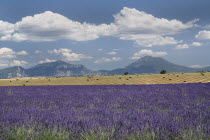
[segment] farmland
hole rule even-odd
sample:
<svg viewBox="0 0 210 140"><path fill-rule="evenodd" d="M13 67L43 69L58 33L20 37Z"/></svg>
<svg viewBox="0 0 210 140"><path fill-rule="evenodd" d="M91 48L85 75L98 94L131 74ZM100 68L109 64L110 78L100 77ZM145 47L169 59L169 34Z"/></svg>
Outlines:
<svg viewBox="0 0 210 140"><path fill-rule="evenodd" d="M210 140L210 38L210 0L170 0L95 0L15 0L0 0L0 140Z"/></svg>
<svg viewBox="0 0 210 140"><path fill-rule="evenodd" d="M183 84L127 85L85 85L63 86L6 86L0 87L0 137L3 139L19 139L17 140L40 139L58 140L67 139L92 140L106 140L110 139L115 140L139 140L137 139L152 140L160 139L165 140L179 139L190 140L206 140L210 138L210 83L187 83Z"/></svg>
<svg viewBox="0 0 210 140"><path fill-rule="evenodd" d="M92 76L72 77L36 77L7 79L0 79L0 86L15 86L42 85L120 85L127 84L125 85L140 84L165 84L186 83L209 83L210 81L210 72L207 72L203 73L180 73L160 74L151 74L131 75L125 75L105 76Z"/></svg>
<svg viewBox="0 0 210 140"><path fill-rule="evenodd" d="M0 79L0 139L7 140L13 139L22 140L35 139L63 140L73 139L80 140L109 140L107 139L116 140L160 140L182 139L193 140L203 140L210 139L210 73L181 73L159 74L126 75L104 76L61 77L43 77L4 79Z"/></svg>

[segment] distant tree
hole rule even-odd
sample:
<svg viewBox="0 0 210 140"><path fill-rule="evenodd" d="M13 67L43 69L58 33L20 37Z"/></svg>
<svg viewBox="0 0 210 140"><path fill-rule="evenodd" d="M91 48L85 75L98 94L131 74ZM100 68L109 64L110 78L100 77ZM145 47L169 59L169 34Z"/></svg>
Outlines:
<svg viewBox="0 0 210 140"><path fill-rule="evenodd" d="M160 74L166 74L168 72L166 70L162 70L161 69Z"/></svg>
<svg viewBox="0 0 210 140"><path fill-rule="evenodd" d="M124 75L128 75L128 72L125 72Z"/></svg>

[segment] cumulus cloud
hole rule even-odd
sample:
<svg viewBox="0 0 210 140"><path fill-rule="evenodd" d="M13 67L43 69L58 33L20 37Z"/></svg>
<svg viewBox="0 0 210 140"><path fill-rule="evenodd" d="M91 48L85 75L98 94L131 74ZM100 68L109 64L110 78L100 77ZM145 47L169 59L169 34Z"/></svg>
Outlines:
<svg viewBox="0 0 210 140"><path fill-rule="evenodd" d="M140 59L142 57L138 56L133 56L129 58L135 60L137 59Z"/></svg>
<svg viewBox="0 0 210 140"><path fill-rule="evenodd" d="M174 34L188 28L190 28L197 25L195 23L199 20L197 19L196 19L187 23L182 23L182 22L175 19L171 20L169 20L162 18L154 17L153 15L146 13L142 11L139 11L133 8L133 9L125 7L118 13L119 14L114 15L115 20L114 23L117 27L118 32L122 32L123 34L127 33L138 34L152 34L165 35Z"/></svg>
<svg viewBox="0 0 210 140"><path fill-rule="evenodd" d="M135 41L136 44L140 46L148 47L157 46L172 45L176 44L180 41L178 41L171 37L163 37L158 35L144 34L139 34L137 35L129 35L121 36L120 39L125 40L131 40Z"/></svg>
<svg viewBox="0 0 210 140"><path fill-rule="evenodd" d="M8 58L9 59L17 57L15 55L15 51L13 51L13 50L9 48L3 47L4 48L0 48L0 58Z"/></svg>
<svg viewBox="0 0 210 140"><path fill-rule="evenodd" d="M168 35L172 35L180 32L185 29L197 26L195 23L199 20L197 19L196 19L187 23L182 23L182 22L175 19L173 20L169 20L162 18L154 17L153 15L134 9L127 8L125 7L119 13L114 16L115 20L114 25L117 29L116 37L117 35L120 39L127 40L134 40L138 45L147 47L156 46L154 45L160 46L177 44L179 42L172 37L168 37Z"/></svg>
<svg viewBox="0 0 210 140"><path fill-rule="evenodd" d="M193 46L202 46L202 43L198 42L194 42L190 45Z"/></svg>
<svg viewBox="0 0 210 140"><path fill-rule="evenodd" d="M28 62L23 60L14 60L8 65L13 66L23 66L27 64L28 64Z"/></svg>
<svg viewBox="0 0 210 140"><path fill-rule="evenodd" d="M93 57L82 54L70 53L69 53L64 53L62 54L65 60L68 61L80 61L82 59L90 59Z"/></svg>
<svg viewBox="0 0 210 140"><path fill-rule="evenodd" d="M19 66L26 66L24 65L28 64L28 62L23 60L12 60L4 59L0 59L0 67L2 68L6 67Z"/></svg>
<svg viewBox="0 0 210 140"><path fill-rule="evenodd" d="M44 63L55 62L56 60L47 59L46 57L46 59L38 62L40 64Z"/></svg>
<svg viewBox="0 0 210 140"><path fill-rule="evenodd" d="M84 41L98 39L101 34L105 35L107 31L108 25L105 24L97 25L85 23L81 23L76 21L71 20L67 18L62 15L48 11L46 11L46 12L32 16L29 16L22 18L22 20L14 24L14 30L13 34L8 35L1 38L1 40L23 41L53 41L63 39L68 39L78 41Z"/></svg>
<svg viewBox="0 0 210 140"><path fill-rule="evenodd" d="M15 51L10 48L2 47L4 48L0 48L0 67L4 67L17 66L23 66L29 62L22 60L16 60L17 55L25 55L29 54L25 51L15 52L17 51Z"/></svg>
<svg viewBox="0 0 210 140"><path fill-rule="evenodd" d="M73 54L72 50L64 48L60 48L62 49L55 49L51 51L47 51L50 53L57 54L57 55L61 55L64 60L67 61L80 61L82 59L90 59L94 57L92 57L87 55L74 53Z"/></svg>
<svg viewBox="0 0 210 140"><path fill-rule="evenodd" d="M61 49L55 49L51 51L47 51L50 53L58 54L63 53L68 53L72 52L72 50L64 48L59 48Z"/></svg>
<svg viewBox="0 0 210 140"><path fill-rule="evenodd" d="M210 40L210 31L202 30L204 31L200 31L195 37L198 39L203 40Z"/></svg>
<svg viewBox="0 0 210 140"><path fill-rule="evenodd" d="M94 61L94 63L98 64L101 63L114 62L120 61L123 59L120 57L114 57L110 58L102 58Z"/></svg>
<svg viewBox="0 0 210 140"><path fill-rule="evenodd" d="M6 22L0 20L0 36L5 36L9 35L14 32L14 24L13 24Z"/></svg>
<svg viewBox="0 0 210 140"><path fill-rule="evenodd" d="M17 55L25 55L29 54L25 51L16 52L10 48L2 47L4 48L0 48L0 58L4 58L7 59L5 58L9 59L16 58Z"/></svg>
<svg viewBox="0 0 210 140"><path fill-rule="evenodd" d="M188 49L189 47L189 45L187 44L182 44L178 45L174 48L177 49Z"/></svg>
<svg viewBox="0 0 210 140"><path fill-rule="evenodd" d="M114 55L118 54L114 51L110 51L112 52L109 52L106 54L110 55Z"/></svg>
<svg viewBox="0 0 210 140"><path fill-rule="evenodd" d="M167 55L167 52L153 52L152 50L142 49L144 50L140 50L139 52L134 53L134 55L130 58L133 59L139 59L143 56L148 56L159 57Z"/></svg>
<svg viewBox="0 0 210 140"><path fill-rule="evenodd" d="M28 55L28 52L24 51L20 51L20 52L15 53L18 55Z"/></svg>
<svg viewBox="0 0 210 140"><path fill-rule="evenodd" d="M136 41L136 43L143 46L166 45L176 44L178 42L173 38L168 35L173 35L182 31L183 30L196 26L197 19L186 23L182 23L181 21L174 19L170 20L163 18L154 17L153 15L134 9L124 7L118 14L114 15L114 21L109 24L102 24L98 25L87 23L82 23L69 19L62 15L48 11L33 16L29 16L22 18L22 20L14 24L2 21L0 23L0 31L2 31L2 34L0 34L0 40L21 41L53 41L63 39L67 39L77 41L83 41L94 40L101 37L106 36L116 37L120 39L127 40L131 40Z"/></svg>
<svg viewBox="0 0 210 140"><path fill-rule="evenodd" d="M177 46L173 49L178 49L176 50L181 49L189 49L190 46L194 46L199 47L197 46L202 46L203 44L199 42L194 42L190 44L183 44L175 45Z"/></svg>

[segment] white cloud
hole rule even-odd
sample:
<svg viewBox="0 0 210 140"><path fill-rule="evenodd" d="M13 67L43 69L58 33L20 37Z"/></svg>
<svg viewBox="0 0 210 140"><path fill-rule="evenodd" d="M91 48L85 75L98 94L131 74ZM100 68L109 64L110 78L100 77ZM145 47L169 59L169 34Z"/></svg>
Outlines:
<svg viewBox="0 0 210 140"><path fill-rule="evenodd" d="M64 60L69 61L80 61L82 59L89 59L93 58L93 57L82 54L73 53L72 50L64 48L60 48L62 49L55 49L51 51L47 51L50 53L57 54L57 55L61 55L62 56Z"/></svg>
<svg viewBox="0 0 210 140"><path fill-rule="evenodd" d="M68 61L80 61L82 59L89 59L93 58L93 57L82 54L70 53L64 53L62 54L65 60Z"/></svg>
<svg viewBox="0 0 210 140"><path fill-rule="evenodd" d="M193 46L202 46L202 43L198 42L194 42L190 45Z"/></svg>
<svg viewBox="0 0 210 140"><path fill-rule="evenodd" d="M50 53L60 54L61 53L68 53L72 52L72 50L64 48L59 48L61 49L55 49L51 51L47 51Z"/></svg>
<svg viewBox="0 0 210 140"><path fill-rule="evenodd" d="M159 45L161 46L166 45L177 44L177 41L173 38L167 36L181 32L182 30L196 26L197 19L186 23L182 23L181 21L174 19L170 20L163 18L154 17L153 15L134 9L124 7L118 14L114 15L114 21L109 24L102 24L98 25L86 23L82 23L69 19L62 15L48 11L33 16L29 16L22 18L22 20L14 24L9 23L1 21L0 24L0 30L3 34L0 35L0 40L19 41L53 41L63 39L67 39L77 41L83 41L94 40L100 37L107 36L116 37L125 40L131 40L136 41L137 44L144 46L152 46Z"/></svg>
<svg viewBox="0 0 210 140"><path fill-rule="evenodd" d="M29 63L23 60L14 60L8 65L11 66L23 66Z"/></svg>
<svg viewBox="0 0 210 140"><path fill-rule="evenodd" d="M114 62L120 61L123 59L120 57L113 57L111 58L105 58L99 59L94 61L94 63L98 64L101 63Z"/></svg>
<svg viewBox="0 0 210 140"><path fill-rule="evenodd" d="M120 32L124 34L132 33L133 34L148 34L165 35L174 34L188 28L190 28L194 26L196 26L195 23L196 21L197 23L198 19L196 19L185 24L175 19L171 20L169 20L162 18L154 17L153 15L140 11L137 10L133 8L133 9L125 7L120 11L121 12L114 16L115 20L114 24L118 27L117 28L118 32Z"/></svg>
<svg viewBox="0 0 210 140"><path fill-rule="evenodd" d="M113 51L106 53L109 55L116 55L117 53Z"/></svg>
<svg viewBox="0 0 210 140"><path fill-rule="evenodd" d="M203 40L210 40L210 31L202 30L204 31L200 31L195 37L198 39Z"/></svg>
<svg viewBox="0 0 210 140"><path fill-rule="evenodd" d="M134 55L130 58L133 59L140 59L140 57L144 56L148 56L159 57L167 55L167 52L153 52L152 50L142 49L144 50L140 50L139 52L134 53Z"/></svg>
<svg viewBox="0 0 210 140"><path fill-rule="evenodd" d="M135 60L137 59L140 59L142 57L138 56L133 56L129 58Z"/></svg>
<svg viewBox="0 0 210 140"><path fill-rule="evenodd" d="M189 47L189 45L187 44L182 44L178 45L174 48L177 49L188 49Z"/></svg>
<svg viewBox="0 0 210 140"><path fill-rule="evenodd" d="M198 46L196 47L200 46L204 45L203 44L199 42L194 42L190 44L181 44L177 45L174 49L178 49L176 50L181 49L189 49L190 46Z"/></svg>
<svg viewBox="0 0 210 140"><path fill-rule="evenodd" d="M15 51L9 48L3 47L5 48L0 48L0 67L4 67L19 66L23 66L27 64L29 62L27 62L23 60L14 60L15 57L16 59L16 55L25 55L28 53L25 51L15 52Z"/></svg>
<svg viewBox="0 0 210 140"><path fill-rule="evenodd" d="M4 59L0 59L0 67L2 68L16 66L23 66L27 64L28 64L28 62L23 60L12 60Z"/></svg>
<svg viewBox="0 0 210 140"><path fill-rule="evenodd" d="M37 62L40 64L44 63L55 62L56 60L47 59L47 57L45 60Z"/></svg>
<svg viewBox="0 0 210 140"><path fill-rule="evenodd" d="M28 55L28 52L24 51L20 51L20 52L15 53L18 55Z"/></svg>
<svg viewBox="0 0 210 140"><path fill-rule="evenodd" d="M16 55L25 55L29 54L25 51L16 52L10 48L2 47L4 48L0 48L0 58L9 59L16 58Z"/></svg>
<svg viewBox="0 0 210 140"><path fill-rule="evenodd" d="M23 41L53 41L63 39L68 39L77 41L81 41L94 40L98 38L99 38L100 34L104 34L105 35L107 31L108 25L105 24L97 25L85 23L81 23L76 21L71 20L59 14L51 12L52 11L46 11L46 12L32 16L29 16L22 18L22 20L14 24L14 30L13 34L10 34L10 36L3 36L2 40Z"/></svg>
<svg viewBox="0 0 210 140"><path fill-rule="evenodd" d="M164 37L157 35L143 34L139 34L137 35L129 35L121 36L120 39L125 40L131 40L136 41L134 42L140 46L149 47L155 46L159 46L172 45L179 43L177 42L180 42L171 37Z"/></svg>
<svg viewBox="0 0 210 140"><path fill-rule="evenodd" d="M13 50L9 48L3 47L5 48L0 48L0 67L4 67L19 66L25 66L23 65L27 64L27 62L23 60L14 60L15 57L16 59L16 55L24 55L28 52L24 51L16 52Z"/></svg>
<svg viewBox="0 0 210 140"><path fill-rule="evenodd" d="M9 35L14 32L14 25L10 23L6 22L0 20L0 38L1 36L5 36Z"/></svg>
<svg viewBox="0 0 210 140"><path fill-rule="evenodd" d="M0 48L0 58L8 58L9 59L17 57L15 55L15 53L12 49L4 47L2 48Z"/></svg>
<svg viewBox="0 0 210 140"><path fill-rule="evenodd" d="M23 60L14 60L17 56L18 55L25 55L28 53L25 51L16 52L10 48L3 47L5 48L0 48L0 67L4 67L17 66L22 66L26 64L27 64L27 62Z"/></svg>
<svg viewBox="0 0 210 140"><path fill-rule="evenodd" d="M202 68L202 66L200 65L192 65L189 67L194 68Z"/></svg>
<svg viewBox="0 0 210 140"><path fill-rule="evenodd" d="M181 32L182 30L196 26L195 22L199 21L196 19L187 23L182 23L182 22L175 19L173 20L169 20L162 18L154 17L153 15L134 9L126 8L126 7L118 13L118 14L114 16L116 21L112 24L117 28L117 33L114 35L124 40L131 40L135 41L137 45L148 47L156 46L173 45L178 43L179 41L176 40L172 37L168 37L168 35L172 35Z"/></svg>

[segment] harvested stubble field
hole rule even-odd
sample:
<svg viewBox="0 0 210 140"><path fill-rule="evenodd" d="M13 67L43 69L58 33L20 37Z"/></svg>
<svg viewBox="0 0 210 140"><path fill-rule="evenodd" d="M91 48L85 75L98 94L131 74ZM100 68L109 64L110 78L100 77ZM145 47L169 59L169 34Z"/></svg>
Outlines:
<svg viewBox="0 0 210 140"><path fill-rule="evenodd" d="M160 74L151 74L131 75L125 75L105 76L92 76L72 77L41 77L25 78L5 79L1 79L0 82L0 86L14 86L45 85L128 85L149 84L166 84L187 83L210 83L210 72L206 72L204 73L180 73Z"/></svg>

